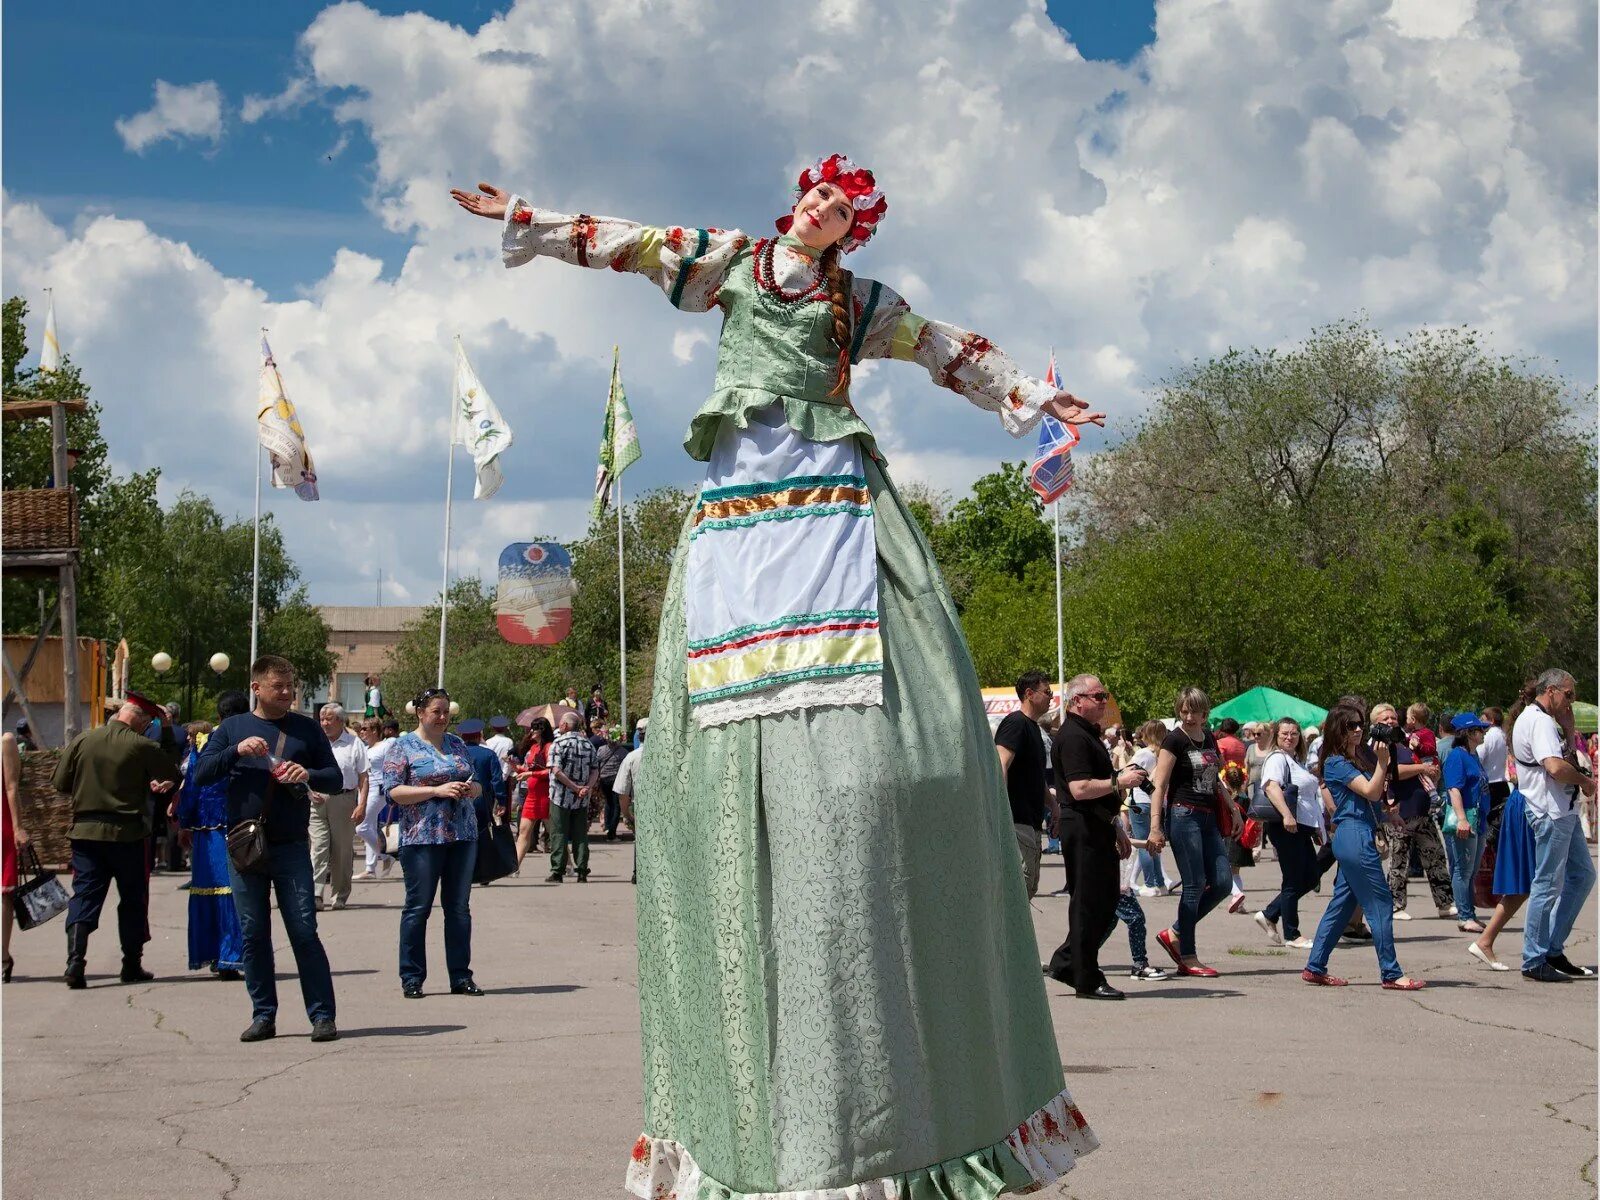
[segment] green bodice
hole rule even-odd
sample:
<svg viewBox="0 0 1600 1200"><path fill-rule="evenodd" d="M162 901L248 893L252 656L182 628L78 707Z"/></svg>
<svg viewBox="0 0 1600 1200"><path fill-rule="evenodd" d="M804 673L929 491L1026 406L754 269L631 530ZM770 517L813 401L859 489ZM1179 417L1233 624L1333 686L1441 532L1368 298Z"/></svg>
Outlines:
<svg viewBox="0 0 1600 1200"><path fill-rule="evenodd" d="M822 299L787 303L761 286L755 275L756 242L737 254L717 295L724 315L713 391L691 422L683 446L697 460L708 461L722 423L728 419L741 429L748 425L748 415L781 399L788 424L805 438L825 442L858 436L870 453L874 447L870 430L845 400L828 396L836 381L838 354L829 336L832 323L832 307Z"/></svg>

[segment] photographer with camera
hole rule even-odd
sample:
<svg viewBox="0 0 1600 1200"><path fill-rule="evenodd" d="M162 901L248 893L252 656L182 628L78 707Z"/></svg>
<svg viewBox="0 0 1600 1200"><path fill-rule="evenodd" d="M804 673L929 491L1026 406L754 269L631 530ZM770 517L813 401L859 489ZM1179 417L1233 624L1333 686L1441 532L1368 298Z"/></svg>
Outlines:
<svg viewBox="0 0 1600 1200"><path fill-rule="evenodd" d="M1454 898L1448 865L1433 812L1433 789L1442 773L1436 761L1423 761L1423 755L1437 756L1431 733L1425 744L1400 726L1395 706L1382 702L1372 708L1367 739L1374 747L1381 742L1390 748L1389 797L1399 821L1386 828L1390 859L1388 886L1394 899L1394 920L1407 921L1407 888L1412 847L1416 847L1440 919L1455 919Z"/></svg>
<svg viewBox="0 0 1600 1200"><path fill-rule="evenodd" d="M1324 723L1324 752L1316 770L1333 806L1332 846L1339 868L1333 895L1318 927L1310 957L1301 978L1318 986L1345 986L1346 981L1326 972L1331 951L1358 904L1366 913L1380 965L1383 989L1413 991L1427 985L1404 974L1396 960L1392 919L1392 899L1376 847L1377 805L1384 800L1391 764L1393 739L1375 726L1373 731L1370 772L1359 766L1365 723L1360 712L1353 707L1335 706Z"/></svg>

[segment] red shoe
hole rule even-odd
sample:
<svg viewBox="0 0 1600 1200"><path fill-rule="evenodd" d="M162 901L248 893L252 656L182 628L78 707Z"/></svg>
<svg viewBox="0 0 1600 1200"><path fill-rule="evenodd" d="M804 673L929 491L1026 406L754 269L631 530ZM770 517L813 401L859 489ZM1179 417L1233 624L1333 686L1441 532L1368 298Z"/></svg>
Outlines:
<svg viewBox="0 0 1600 1200"><path fill-rule="evenodd" d="M1172 934L1170 929L1164 929L1155 936L1158 942L1174 961L1177 966L1180 975L1186 972L1182 957L1175 939Z"/></svg>
<svg viewBox="0 0 1600 1200"><path fill-rule="evenodd" d="M1418 979L1405 978L1401 980L1383 981L1382 986L1384 990L1412 991L1421 990L1427 986L1426 981Z"/></svg>
<svg viewBox="0 0 1600 1200"><path fill-rule="evenodd" d="M1317 973L1307 969L1302 971L1301 976L1302 980L1313 985L1332 987L1342 987L1347 986L1347 980L1325 973Z"/></svg>
<svg viewBox="0 0 1600 1200"><path fill-rule="evenodd" d="M1238 914L1243 911L1246 901L1246 895L1240 892L1230 903L1227 910L1231 914Z"/></svg>
<svg viewBox="0 0 1600 1200"><path fill-rule="evenodd" d="M1198 965L1193 967L1183 967L1180 973L1192 977L1207 978L1219 978L1219 971L1204 965Z"/></svg>

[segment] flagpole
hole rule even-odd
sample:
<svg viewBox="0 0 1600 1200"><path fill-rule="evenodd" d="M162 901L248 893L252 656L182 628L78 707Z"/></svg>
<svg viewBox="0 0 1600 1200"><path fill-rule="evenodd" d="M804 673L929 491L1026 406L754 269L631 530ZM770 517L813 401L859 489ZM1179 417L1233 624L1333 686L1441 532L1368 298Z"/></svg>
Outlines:
<svg viewBox="0 0 1600 1200"><path fill-rule="evenodd" d="M1064 650L1060 539L1061 535L1059 497L1053 502L1055 527L1054 538L1056 615L1056 627L1058 682L1059 694L1064 697L1066 686L1064 675ZM1064 699L1058 701L1064 708Z"/></svg>
<svg viewBox="0 0 1600 1200"><path fill-rule="evenodd" d="M444 535L444 564L441 591L441 606L436 687L444 688L445 667L446 631L448 607L449 559L455 438L456 398L452 389L447 440L447 472Z"/></svg>
<svg viewBox="0 0 1600 1200"><path fill-rule="evenodd" d="M251 625L250 636L250 663L253 667L258 655L260 527L261 493L261 461L262 447L260 441L259 415L254 450L255 466L252 579ZM267 333L267 327L260 327L263 343Z"/></svg>
<svg viewBox="0 0 1600 1200"><path fill-rule="evenodd" d="M619 476L614 483L616 494L619 595L619 652L620 674L619 704L621 725L625 736L627 731L626 634L625 600L623 496Z"/></svg>

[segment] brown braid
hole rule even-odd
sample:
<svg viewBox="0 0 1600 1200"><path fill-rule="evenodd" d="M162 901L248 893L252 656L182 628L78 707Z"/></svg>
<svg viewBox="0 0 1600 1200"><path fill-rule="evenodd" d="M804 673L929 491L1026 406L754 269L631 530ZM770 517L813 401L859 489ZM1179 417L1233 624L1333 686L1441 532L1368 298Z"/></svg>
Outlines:
<svg viewBox="0 0 1600 1200"><path fill-rule="evenodd" d="M820 260L821 273L826 286L833 316L830 338L839 352L837 381L829 397L848 397L851 370L850 357L851 335L848 291L850 274L839 267L840 251L839 243L835 242L824 250Z"/></svg>

